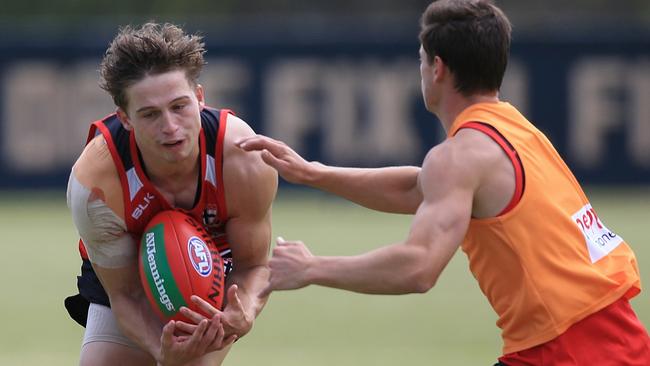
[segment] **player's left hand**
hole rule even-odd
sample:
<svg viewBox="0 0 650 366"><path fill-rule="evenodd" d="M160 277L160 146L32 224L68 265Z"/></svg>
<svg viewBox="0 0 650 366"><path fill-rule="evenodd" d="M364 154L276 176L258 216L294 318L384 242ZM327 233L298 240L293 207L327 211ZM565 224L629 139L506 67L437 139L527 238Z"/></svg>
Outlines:
<svg viewBox="0 0 650 366"><path fill-rule="evenodd" d="M233 336L240 338L246 334L252 329L254 321L254 316L249 315L245 310L239 295L239 289L237 285L233 284L228 289L226 296L227 303L223 311L218 310L205 300L195 295L191 296L191 301L195 303L202 311L213 317L217 314L220 314L221 321L225 330L226 338ZM186 307L181 307L181 313L197 324L207 317Z"/></svg>
<svg viewBox="0 0 650 366"><path fill-rule="evenodd" d="M252 315L247 313L240 298L240 293L238 285L234 284L229 287L227 294L227 303L224 309L222 321L227 334L236 334L239 338L246 334L252 329L255 317Z"/></svg>

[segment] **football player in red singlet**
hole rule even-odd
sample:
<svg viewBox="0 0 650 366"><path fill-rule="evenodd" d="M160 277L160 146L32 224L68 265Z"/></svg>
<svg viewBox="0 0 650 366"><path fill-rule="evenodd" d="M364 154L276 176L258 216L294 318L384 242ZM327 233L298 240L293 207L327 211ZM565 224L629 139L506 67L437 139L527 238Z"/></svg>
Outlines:
<svg viewBox="0 0 650 366"><path fill-rule="evenodd" d="M422 16L420 38L420 65L422 94L427 109L438 117L447 134L447 139L429 151L421 166L374 169L342 168L307 162L283 143L263 136L244 138L236 144L248 151L263 151L262 158L287 180L325 190L376 210L414 214L410 232L405 241L353 257L314 257L302 242L279 242L270 261L271 275L266 291L295 289L314 284L367 293L396 294L429 291L459 246L467 254L471 271L497 314L504 345L500 365L650 366L650 337L627 301L641 290L635 255L625 241L602 222L575 178L547 138L510 104L500 101L498 91L507 65L511 27L505 15L488 0L441 0L431 3Z"/></svg>
<svg viewBox="0 0 650 366"><path fill-rule="evenodd" d="M139 28L129 27L122 28L110 45L101 64L101 86L112 96L118 112L93 123L86 147L72 168L68 188L68 204L81 239L82 273L78 280L79 294L66 299L66 307L73 319L86 327L80 358L80 365L219 365L234 341L249 332L267 299L258 295L268 281L267 261L271 231L271 205L277 189L277 173L263 162L259 154L248 154L236 147L233 141L255 134L249 126L230 112L207 107L198 77L203 64L204 46L199 36L187 34L175 25L148 23ZM160 210L180 209L202 222L218 244L227 274L225 305L223 310L214 309L199 299L194 299L213 317L206 319L184 308L180 309L196 324L170 321L164 325L150 307L139 281L137 254L140 236L149 219Z"/></svg>

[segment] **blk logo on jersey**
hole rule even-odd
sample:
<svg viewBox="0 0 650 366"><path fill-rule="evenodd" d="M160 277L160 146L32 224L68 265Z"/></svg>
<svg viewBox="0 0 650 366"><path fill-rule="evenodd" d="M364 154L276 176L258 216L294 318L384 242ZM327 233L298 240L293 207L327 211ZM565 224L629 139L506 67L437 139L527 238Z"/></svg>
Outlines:
<svg viewBox="0 0 650 366"><path fill-rule="evenodd" d="M212 258L208 247L205 242L198 237L194 236L188 240L188 254L191 262L194 268L198 274L204 277L209 276L212 270Z"/></svg>
<svg viewBox="0 0 650 366"><path fill-rule="evenodd" d="M149 206L154 199L155 197L154 195L148 192L147 192L144 197L141 203L138 204L135 208L132 213L132 217L137 220L141 217L144 212Z"/></svg>
<svg viewBox="0 0 650 366"><path fill-rule="evenodd" d="M573 220L584 235L585 240L592 263L596 262L605 256L617 247L624 239L612 232L603 224L590 204L587 204L572 216Z"/></svg>

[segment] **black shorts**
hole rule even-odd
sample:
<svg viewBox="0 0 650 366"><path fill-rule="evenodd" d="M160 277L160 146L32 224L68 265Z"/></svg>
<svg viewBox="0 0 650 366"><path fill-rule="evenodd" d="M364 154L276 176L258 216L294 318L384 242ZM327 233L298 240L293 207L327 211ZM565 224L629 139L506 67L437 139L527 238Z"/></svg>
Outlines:
<svg viewBox="0 0 650 366"><path fill-rule="evenodd" d="M109 297L100 282L89 260L83 259L81 270L81 275L77 277L77 287L80 293L66 298L64 304L71 318L81 325L85 327L87 318L88 310L90 303L95 303L110 307Z"/></svg>

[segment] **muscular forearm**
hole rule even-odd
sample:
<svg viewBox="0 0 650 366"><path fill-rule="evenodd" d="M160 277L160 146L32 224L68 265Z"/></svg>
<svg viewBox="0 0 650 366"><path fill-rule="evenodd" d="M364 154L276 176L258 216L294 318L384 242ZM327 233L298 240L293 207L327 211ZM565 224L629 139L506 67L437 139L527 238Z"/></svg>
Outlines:
<svg viewBox="0 0 650 366"><path fill-rule="evenodd" d="M418 179L420 168L407 166L370 169L333 167L324 165L317 162L308 162L283 142L261 135L255 135L241 139L235 144L245 151L262 151L261 156L265 163L276 169L283 178L289 182L311 186L332 193L369 208L376 210L395 213L414 213L422 200L422 196L418 186Z"/></svg>
<svg viewBox="0 0 650 366"><path fill-rule="evenodd" d="M228 277L228 287L234 284L238 285L240 298L246 314L254 319L261 312L267 301L267 297L261 298L258 295L268 282L269 272L268 267L259 265L243 269L235 269Z"/></svg>
<svg viewBox="0 0 650 366"><path fill-rule="evenodd" d="M426 292L433 286L439 272L431 271L433 265L424 263L426 256L426 251L400 244L394 245L380 248L362 255L347 257L313 257L308 268L306 277L308 283L362 293L377 294L401 294Z"/></svg>
<svg viewBox="0 0 650 366"><path fill-rule="evenodd" d="M123 333L151 355L159 362L161 357L160 346L161 348L160 340L162 324L147 301L143 293L139 295L122 295L111 297L111 307L118 322L119 326Z"/></svg>
<svg viewBox="0 0 650 366"><path fill-rule="evenodd" d="M380 211L395 213L414 213L422 200L421 194L417 188L417 181L420 168L408 166L400 167L372 168L348 168L327 166L316 162L309 163L312 168L305 184L337 195L368 208Z"/></svg>

